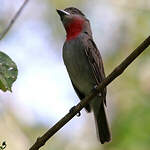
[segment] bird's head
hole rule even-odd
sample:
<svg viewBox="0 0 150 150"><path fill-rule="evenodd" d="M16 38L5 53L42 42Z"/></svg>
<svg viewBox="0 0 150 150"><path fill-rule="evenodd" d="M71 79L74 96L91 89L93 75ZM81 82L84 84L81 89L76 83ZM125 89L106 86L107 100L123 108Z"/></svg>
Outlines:
<svg viewBox="0 0 150 150"><path fill-rule="evenodd" d="M56 9L58 10L57 11L59 15L64 26L65 27L66 27L70 24L75 23L83 23L85 20L85 16L79 9L72 7L68 7L70 8L67 8L63 10Z"/></svg>
<svg viewBox="0 0 150 150"><path fill-rule="evenodd" d="M66 31L67 35L67 40L69 40L76 37L78 35L83 31L84 31L84 28L85 30L88 23L89 25L89 21L88 20L82 12L78 9L73 7L68 7L70 8L67 8L63 10L61 10L57 9L57 11L60 17Z"/></svg>

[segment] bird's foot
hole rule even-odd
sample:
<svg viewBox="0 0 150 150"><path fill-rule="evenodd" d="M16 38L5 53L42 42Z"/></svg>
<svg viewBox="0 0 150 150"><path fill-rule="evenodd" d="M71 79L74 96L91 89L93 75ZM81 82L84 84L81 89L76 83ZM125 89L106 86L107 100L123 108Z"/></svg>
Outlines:
<svg viewBox="0 0 150 150"><path fill-rule="evenodd" d="M92 90L93 92L98 91L97 88L99 86L95 85L94 86Z"/></svg>
<svg viewBox="0 0 150 150"><path fill-rule="evenodd" d="M96 92L94 91L98 92L100 91L96 88L99 86L95 85L94 86L92 90L92 91ZM97 95L101 97L103 95L100 93Z"/></svg>
<svg viewBox="0 0 150 150"><path fill-rule="evenodd" d="M75 106L73 106L69 111L69 113L71 113L75 111ZM81 113L79 111L77 114L77 117L81 116Z"/></svg>

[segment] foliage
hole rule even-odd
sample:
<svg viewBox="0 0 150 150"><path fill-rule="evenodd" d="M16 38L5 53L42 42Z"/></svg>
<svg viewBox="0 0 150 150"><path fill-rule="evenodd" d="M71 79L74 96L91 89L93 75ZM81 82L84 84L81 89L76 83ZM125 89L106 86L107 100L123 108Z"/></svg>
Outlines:
<svg viewBox="0 0 150 150"><path fill-rule="evenodd" d="M11 91L12 91L11 89L12 85L17 78L18 70L16 65L9 56L2 52L0 52L0 89L4 91L4 92L8 90Z"/></svg>

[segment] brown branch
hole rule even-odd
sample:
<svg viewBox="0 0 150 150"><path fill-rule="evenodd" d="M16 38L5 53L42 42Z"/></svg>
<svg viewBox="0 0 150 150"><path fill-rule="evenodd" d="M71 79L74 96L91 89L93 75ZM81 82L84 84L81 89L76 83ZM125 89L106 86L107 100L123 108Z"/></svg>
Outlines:
<svg viewBox="0 0 150 150"><path fill-rule="evenodd" d="M128 57L122 61L122 63L115 68L102 82L98 85L97 90L93 91L87 96L79 103L75 106L73 111L72 111L67 114L51 128L43 135L41 137L37 138L37 140L34 144L29 150L37 150L45 144L55 133L59 130L68 122L78 113L82 110L81 109L85 107L99 92L116 78L123 73L126 68L144 51L150 44L150 35L146 40L141 43Z"/></svg>
<svg viewBox="0 0 150 150"><path fill-rule="evenodd" d="M25 0L19 9L11 20L7 27L6 28L0 35L0 39L1 41L8 32L12 26L15 22L16 20L19 16L26 5L29 0Z"/></svg>

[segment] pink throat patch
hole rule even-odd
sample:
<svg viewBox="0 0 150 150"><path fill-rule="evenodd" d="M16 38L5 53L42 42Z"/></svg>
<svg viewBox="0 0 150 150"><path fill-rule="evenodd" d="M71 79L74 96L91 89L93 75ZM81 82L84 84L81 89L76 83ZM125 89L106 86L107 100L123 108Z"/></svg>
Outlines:
<svg viewBox="0 0 150 150"><path fill-rule="evenodd" d="M67 41L75 38L80 34L83 28L83 26L84 20L79 18L76 18L70 22L65 28L67 33L66 41L67 39Z"/></svg>

